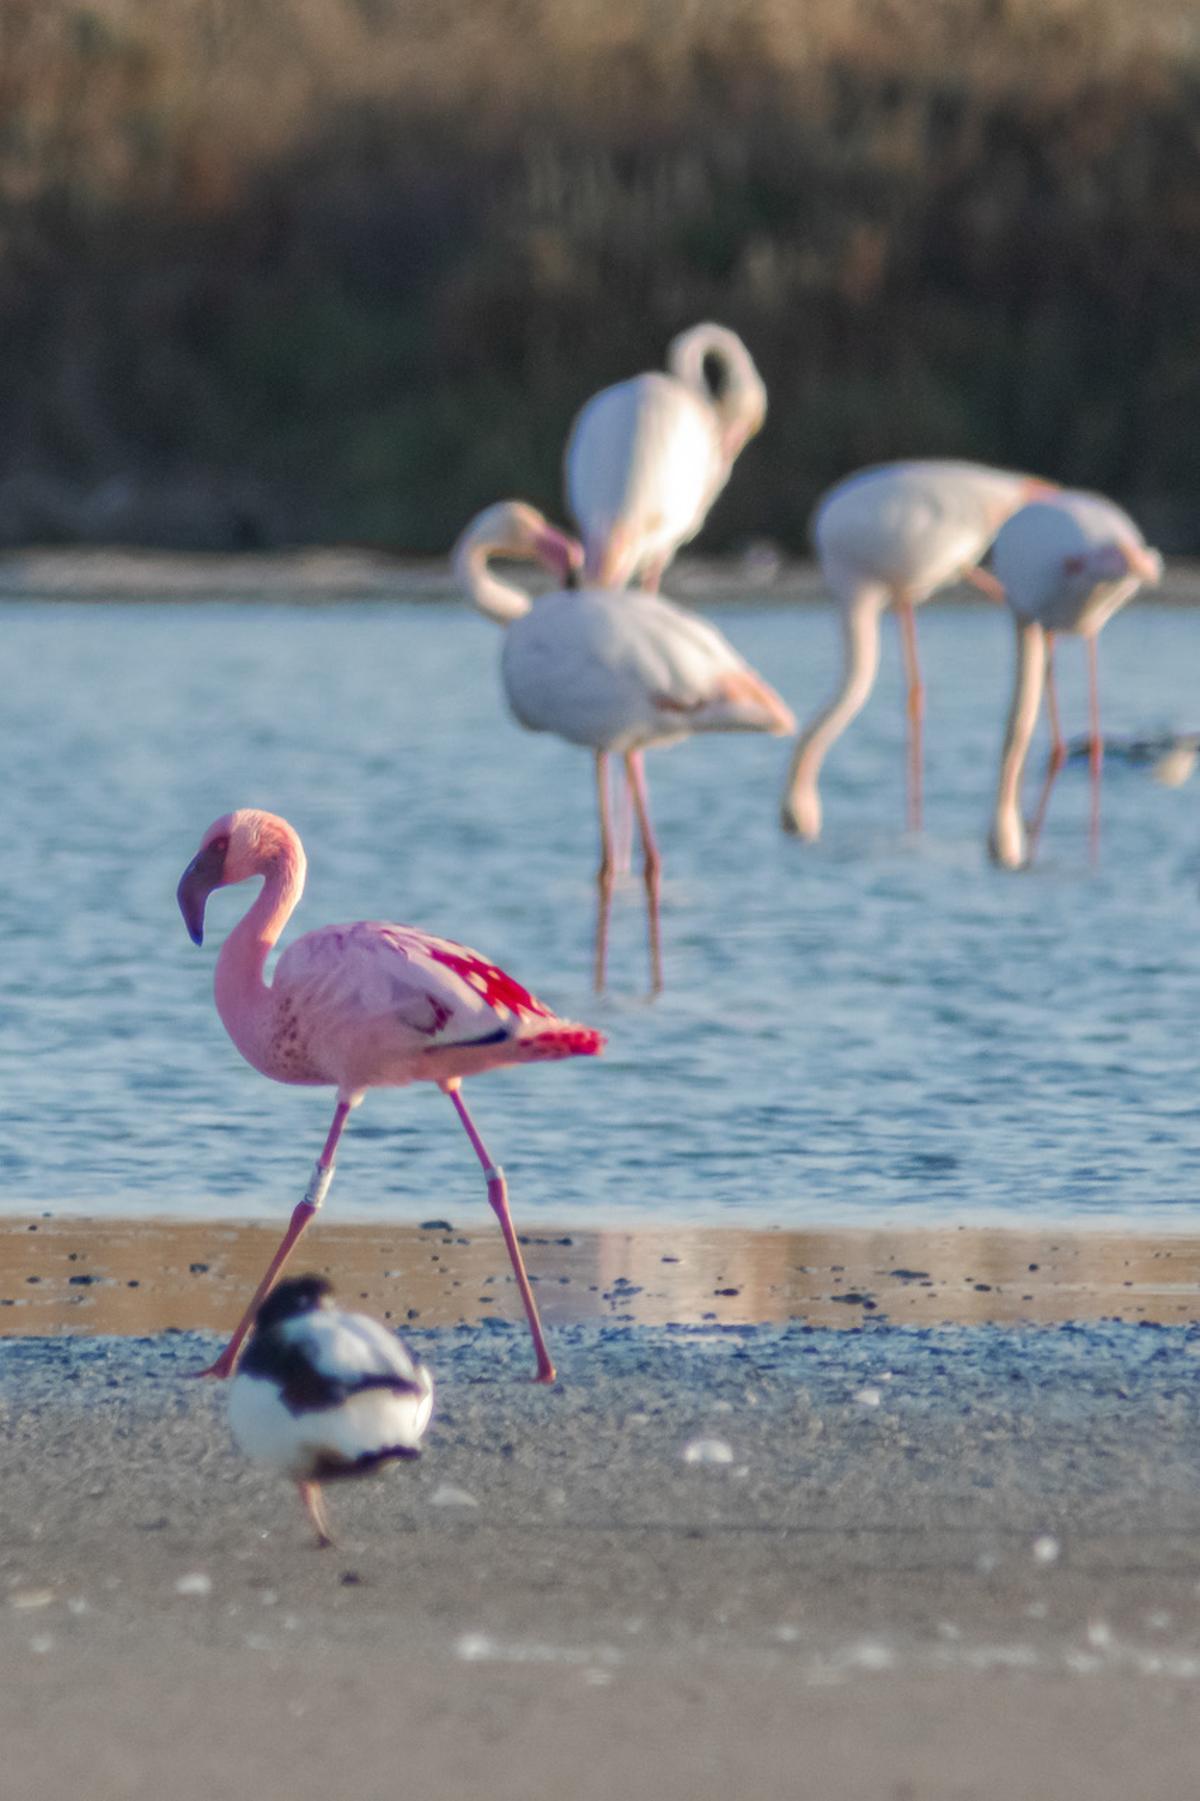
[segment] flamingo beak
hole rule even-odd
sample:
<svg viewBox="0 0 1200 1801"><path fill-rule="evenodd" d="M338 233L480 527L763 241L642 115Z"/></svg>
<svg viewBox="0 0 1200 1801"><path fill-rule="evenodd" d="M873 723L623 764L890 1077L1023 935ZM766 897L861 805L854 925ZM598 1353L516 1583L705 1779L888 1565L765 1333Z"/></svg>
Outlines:
<svg viewBox="0 0 1200 1801"><path fill-rule="evenodd" d="M192 942L199 947L203 942L205 905L209 894L222 883L224 874L225 851L208 845L197 853L184 871L177 888L177 901Z"/></svg>

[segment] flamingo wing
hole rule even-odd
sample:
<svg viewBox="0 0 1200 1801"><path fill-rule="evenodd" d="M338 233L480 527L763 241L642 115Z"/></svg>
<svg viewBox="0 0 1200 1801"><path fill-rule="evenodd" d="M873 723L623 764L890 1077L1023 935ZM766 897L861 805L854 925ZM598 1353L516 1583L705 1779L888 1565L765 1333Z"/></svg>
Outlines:
<svg viewBox="0 0 1200 1801"><path fill-rule="evenodd" d="M791 730L794 723L787 708L712 624L655 596L640 593L590 590L544 597L506 636L501 665L510 704L519 721L532 730L553 732L571 742L599 749L623 750L701 729Z"/></svg>
<svg viewBox="0 0 1200 1801"><path fill-rule="evenodd" d="M369 921L323 928L298 939L280 958L273 981L274 1031L268 1072L293 1081L334 1083L351 1095L371 1086L425 1079L444 1081L510 1062L599 1051L603 1035L561 1020L494 962L464 946L406 926Z"/></svg>

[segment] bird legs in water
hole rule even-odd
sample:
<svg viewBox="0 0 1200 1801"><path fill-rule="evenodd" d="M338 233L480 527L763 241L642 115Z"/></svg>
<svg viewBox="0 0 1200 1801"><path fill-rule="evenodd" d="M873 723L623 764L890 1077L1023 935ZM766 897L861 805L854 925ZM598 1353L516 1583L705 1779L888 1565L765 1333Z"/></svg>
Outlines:
<svg viewBox="0 0 1200 1801"><path fill-rule="evenodd" d="M197 1374L224 1379L232 1375L242 1343L252 1326L259 1308L275 1285L296 1243L323 1203L333 1177L336 1148L351 1108L352 1102L339 1099L328 1135L303 1200L294 1209L290 1223L279 1246L228 1344L214 1363Z"/></svg>
<svg viewBox="0 0 1200 1801"><path fill-rule="evenodd" d="M537 1361L536 1382L554 1383L556 1373L545 1343L539 1316L508 1205L506 1180L502 1169L493 1163L461 1095L459 1078L451 1078L441 1084L456 1110L485 1175L489 1203L497 1216L506 1245L532 1337Z"/></svg>
<svg viewBox="0 0 1200 1801"><path fill-rule="evenodd" d="M918 659L914 605L910 599L902 595L894 604L900 628L902 650L907 681L908 760L908 829L919 832L922 825L922 797L924 690Z"/></svg>
<svg viewBox="0 0 1200 1801"><path fill-rule="evenodd" d="M643 847L643 875L647 897L651 992L660 993L663 985L662 970L660 914L661 858L649 819L647 786L641 750L626 753L625 761L627 777Z"/></svg>
<svg viewBox="0 0 1200 1801"><path fill-rule="evenodd" d="M1091 860L1094 865L1099 860L1103 751L1098 690L1098 651L1096 635L1087 638L1089 682L1089 765L1091 794L1089 842ZM1054 632L1046 631L1046 693L1051 735L1051 746L1042 790L1037 809L1029 829L1029 858L1032 858L1045 817L1052 787L1066 760L1067 750L1061 729L1053 666Z"/></svg>
<svg viewBox="0 0 1200 1801"><path fill-rule="evenodd" d="M596 757L597 798L601 846L601 858L597 876L597 916L594 973L594 985L597 993L604 992L609 924L615 870L612 837L607 752L598 751Z"/></svg>
<svg viewBox="0 0 1200 1801"><path fill-rule="evenodd" d="M1098 688L1098 649L1097 638L1095 634L1088 637L1090 751L1089 762L1091 785L1091 807L1089 840L1091 860L1094 866L1099 860L1101 783L1103 764L1103 739L1101 731Z"/></svg>
<svg viewBox="0 0 1200 1801"><path fill-rule="evenodd" d="M624 758L626 780L643 846L643 877L647 895L651 993L660 993L663 985L662 970L660 914L661 859L649 818L647 789L642 752L627 752ZM614 857L607 761L607 752L597 752L597 793L601 847L601 859L597 877L598 897L595 960L595 986L597 993L604 990L612 893L616 866Z"/></svg>

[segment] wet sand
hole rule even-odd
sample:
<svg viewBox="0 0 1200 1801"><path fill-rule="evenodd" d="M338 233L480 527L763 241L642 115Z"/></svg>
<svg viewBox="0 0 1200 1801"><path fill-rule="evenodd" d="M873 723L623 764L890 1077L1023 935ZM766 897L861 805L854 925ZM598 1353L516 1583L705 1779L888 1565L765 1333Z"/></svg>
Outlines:
<svg viewBox="0 0 1200 1801"><path fill-rule="evenodd" d="M659 1229L551 1230L521 1237L547 1327L599 1319L640 1325L781 1323L796 1318L818 1326L850 1327L872 1320L911 1325L1057 1322L1095 1319L1187 1323L1200 1309L1200 1236L967 1228L818 1231L758 1231L672 1227ZM285 1222L102 1220L66 1217L0 1219L0 1336L67 1332L143 1334L179 1328L231 1331L280 1237ZM454 1326L493 1317L519 1319L519 1306L501 1239L489 1216L479 1210L465 1223L440 1218L415 1227L317 1222L296 1255L300 1263L331 1275L346 1298L399 1326Z"/></svg>

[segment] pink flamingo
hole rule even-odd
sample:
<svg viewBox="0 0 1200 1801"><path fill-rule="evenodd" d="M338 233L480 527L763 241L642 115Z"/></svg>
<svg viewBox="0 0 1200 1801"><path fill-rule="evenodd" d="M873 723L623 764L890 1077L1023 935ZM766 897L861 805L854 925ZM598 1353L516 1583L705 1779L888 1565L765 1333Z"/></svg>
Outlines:
<svg viewBox="0 0 1200 1801"><path fill-rule="evenodd" d="M637 577L653 592L679 547L697 534L746 442L762 427L766 416L767 392L746 346L729 328L704 322L678 335L667 348L668 373L649 371L605 388L588 400L572 423L565 454L567 502L584 538L586 579L596 587L623 588Z"/></svg>
<svg viewBox="0 0 1200 1801"><path fill-rule="evenodd" d="M532 601L488 570L488 557L557 558L561 552L546 549L552 529L536 510L520 502L503 502L478 515L461 535L454 553L455 571L470 598L493 617L504 608L511 619L502 650L502 675L509 704L518 721L529 730L550 732L595 752L601 847L595 969L596 990L603 988L614 866L606 764L611 753L623 758L643 847L652 987L657 992L663 986L659 910L661 859L650 822L642 752L704 731L753 731L786 734L795 728L790 709L710 623L651 593L590 587L545 594Z"/></svg>
<svg viewBox="0 0 1200 1801"><path fill-rule="evenodd" d="M297 939L280 957L269 985L263 978L266 960L302 894L307 864L299 836L285 820L268 812L241 808L211 825L178 884L179 906L193 942L202 943L206 898L217 888L261 876L263 888L220 948L215 975L215 1004L234 1045L254 1068L280 1082L336 1087L337 1101L331 1126L304 1197L228 1346L207 1373L225 1378L233 1371L242 1341L297 1241L325 1199L333 1176L336 1149L346 1120L369 1088L432 1080L449 1096L485 1174L488 1198L501 1226L534 1344L538 1381L551 1382L555 1376L512 1222L503 1172L491 1159L461 1096L462 1078L505 1065L599 1053L605 1041L599 1032L558 1018L494 963L457 944L405 926L369 921L317 929Z"/></svg>
<svg viewBox="0 0 1200 1801"><path fill-rule="evenodd" d="M1091 853L1094 861L1099 849L1101 776L1103 748L1099 713L1097 637L1104 624L1145 582L1156 583L1162 575L1162 557L1148 546L1134 521L1112 502L1098 495L1064 490L1050 499L1026 506L1011 517L994 541L993 569L1004 590L1016 626L1017 660L989 846L993 860L1007 869L1023 869L1033 858L1054 781L1066 758L1053 675L1055 635L1066 631L1086 639L1090 693ZM1045 688L1053 742L1041 796L1027 838L1019 807L1021 779Z"/></svg>
<svg viewBox="0 0 1200 1801"><path fill-rule="evenodd" d="M818 502L811 529L822 571L841 608L844 649L843 678L837 694L807 725L797 741L782 802L783 829L811 842L821 835L822 813L818 782L825 755L867 701L878 671L881 614L891 604L899 621L908 687L908 828L920 829L924 697L917 652L914 608L938 590L960 579L970 580L996 601L1004 598L997 584L976 566L1004 521L1027 500L1053 491L1050 484L1026 476L959 461L908 461L862 470L840 482Z"/></svg>

